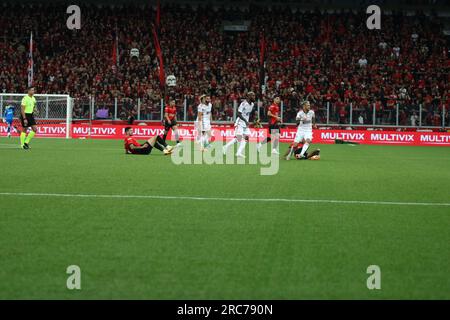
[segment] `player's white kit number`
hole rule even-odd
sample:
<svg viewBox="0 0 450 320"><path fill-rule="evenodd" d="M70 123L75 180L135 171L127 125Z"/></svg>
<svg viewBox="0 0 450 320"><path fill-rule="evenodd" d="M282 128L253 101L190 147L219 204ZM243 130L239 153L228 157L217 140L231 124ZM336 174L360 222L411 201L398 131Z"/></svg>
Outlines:
<svg viewBox="0 0 450 320"><path fill-rule="evenodd" d="M250 134L250 129L247 125L245 121L238 117L236 120L235 125L235 136L240 136L244 135L249 136ZM241 113L243 118L248 122L249 122L250 115L253 109L254 105L254 103L250 103L246 100L244 100L240 105L237 111Z"/></svg>
<svg viewBox="0 0 450 320"><path fill-rule="evenodd" d="M207 105L203 104L199 104L198 108L198 112L200 112L202 113L202 117L201 119L197 119L199 127L201 122L201 125L202 131L210 131L211 129L211 124L210 117L212 109L212 104L210 103Z"/></svg>
<svg viewBox="0 0 450 320"><path fill-rule="evenodd" d="M311 140L312 142L313 134L312 125L313 119L315 115L314 111L310 110L306 113L302 110L297 114L297 118L300 122L297 131L294 142L296 143L300 143L304 140Z"/></svg>

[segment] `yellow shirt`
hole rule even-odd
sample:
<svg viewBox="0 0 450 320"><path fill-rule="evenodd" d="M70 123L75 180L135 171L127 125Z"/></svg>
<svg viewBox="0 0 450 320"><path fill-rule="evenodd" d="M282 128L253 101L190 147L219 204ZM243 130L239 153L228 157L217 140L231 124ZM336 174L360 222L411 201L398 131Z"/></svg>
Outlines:
<svg viewBox="0 0 450 320"><path fill-rule="evenodd" d="M25 95L27 96L24 96L21 102L21 105L25 106L25 113L28 114L32 114L36 105L36 100L34 96L32 97L29 96L29 95Z"/></svg>

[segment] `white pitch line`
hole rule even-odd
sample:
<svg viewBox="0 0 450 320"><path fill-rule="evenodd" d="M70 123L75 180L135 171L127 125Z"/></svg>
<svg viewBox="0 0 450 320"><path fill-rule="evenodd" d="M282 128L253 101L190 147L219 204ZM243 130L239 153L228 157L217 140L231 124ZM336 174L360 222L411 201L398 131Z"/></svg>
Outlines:
<svg viewBox="0 0 450 320"><path fill-rule="evenodd" d="M325 199L299 199L277 198L232 198L210 197L182 196L149 195L143 195L95 194L71 194L49 193L26 193L4 192L0 192L0 196L13 196L36 197L60 197L87 198L126 199L153 199L176 200L210 201L223 201L246 202L279 202L302 203L314 203L337 204L354 204L359 205L363 204L370 205L385 205L408 206L443 206L445 207L450 206L450 203L417 202L402 202L380 201L339 200Z"/></svg>
<svg viewBox="0 0 450 320"><path fill-rule="evenodd" d="M18 148L21 146L18 144L10 144L0 143L0 146L5 147L14 147Z"/></svg>

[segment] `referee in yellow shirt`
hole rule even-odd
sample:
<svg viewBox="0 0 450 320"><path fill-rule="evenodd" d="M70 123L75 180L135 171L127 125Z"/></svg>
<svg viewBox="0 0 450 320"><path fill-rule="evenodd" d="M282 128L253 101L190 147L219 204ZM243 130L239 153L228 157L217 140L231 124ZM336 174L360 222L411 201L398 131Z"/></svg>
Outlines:
<svg viewBox="0 0 450 320"><path fill-rule="evenodd" d="M29 145L30 141L35 135L37 131L37 128L33 113L36 106L36 100L34 96L35 91L34 87L29 87L27 95L22 98L21 105L21 111L20 118L22 126L22 131L20 135L20 141L22 149L30 149ZM27 136L27 129L31 127L31 130Z"/></svg>

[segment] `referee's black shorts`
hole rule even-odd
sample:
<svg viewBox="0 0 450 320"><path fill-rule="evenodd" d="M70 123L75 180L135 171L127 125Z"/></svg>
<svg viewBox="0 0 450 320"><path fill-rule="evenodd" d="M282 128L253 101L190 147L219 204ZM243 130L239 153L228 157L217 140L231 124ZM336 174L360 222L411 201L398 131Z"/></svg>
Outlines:
<svg viewBox="0 0 450 320"><path fill-rule="evenodd" d="M140 145L145 147L141 149L136 149L134 150L134 154L145 155L149 155L151 153L153 148L150 144L146 142L146 143Z"/></svg>
<svg viewBox="0 0 450 320"><path fill-rule="evenodd" d="M25 126L24 119L22 116L22 114L20 114L20 119L22 127L26 128L29 127L36 125L36 120L35 122L34 116L31 112L31 114L26 113L25 115L26 121L27 119L27 123Z"/></svg>
<svg viewBox="0 0 450 320"><path fill-rule="evenodd" d="M274 134L278 133L279 135L280 131L280 127L279 124L271 124L273 125L269 125L269 130L268 134L270 135L272 134L272 130Z"/></svg>

